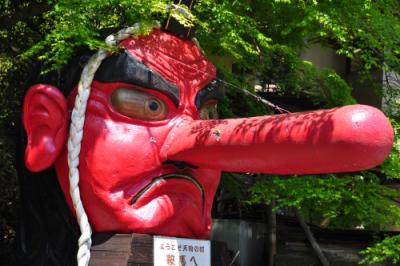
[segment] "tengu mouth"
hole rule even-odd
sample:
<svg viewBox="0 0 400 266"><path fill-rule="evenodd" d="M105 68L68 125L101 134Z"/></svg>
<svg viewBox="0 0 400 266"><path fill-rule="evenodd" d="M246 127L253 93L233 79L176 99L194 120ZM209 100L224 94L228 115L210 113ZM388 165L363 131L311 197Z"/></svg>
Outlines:
<svg viewBox="0 0 400 266"><path fill-rule="evenodd" d="M133 205L148 191L153 187L162 181L166 181L174 179L183 180L184 180L192 184L198 189L201 194L202 202L202 207L204 211L205 196L204 195L204 189L197 179L196 180L193 176L189 174L175 173L170 173L153 179L151 183L150 183L141 190L135 195L131 201L131 205Z"/></svg>

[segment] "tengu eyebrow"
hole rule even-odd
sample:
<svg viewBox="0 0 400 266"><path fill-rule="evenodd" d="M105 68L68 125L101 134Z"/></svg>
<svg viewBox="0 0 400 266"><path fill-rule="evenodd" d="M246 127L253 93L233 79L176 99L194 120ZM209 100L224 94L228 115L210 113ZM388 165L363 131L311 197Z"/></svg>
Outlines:
<svg viewBox="0 0 400 266"><path fill-rule="evenodd" d="M218 100L220 101L224 99L225 93L222 74L218 71L217 74L215 78L208 84L200 90L196 96L195 103L197 108L200 109L203 105L205 103L209 100L212 99Z"/></svg>
<svg viewBox="0 0 400 266"><path fill-rule="evenodd" d="M165 79L157 72L149 67L140 60L134 56L129 51L125 51L119 54L114 54L103 60L103 61L96 73L94 79L100 82L106 83L115 82L124 82L140 86L144 88L149 88L157 90L166 95L169 96L177 107L180 99L180 95L178 87Z"/></svg>

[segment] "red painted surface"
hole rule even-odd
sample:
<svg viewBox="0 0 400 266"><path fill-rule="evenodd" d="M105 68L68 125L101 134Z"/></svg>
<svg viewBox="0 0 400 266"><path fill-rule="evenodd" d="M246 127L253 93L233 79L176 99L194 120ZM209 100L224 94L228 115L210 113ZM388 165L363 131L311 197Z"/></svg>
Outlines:
<svg viewBox="0 0 400 266"><path fill-rule="evenodd" d="M175 134L182 137L186 140L178 142L170 139L171 144L163 149L162 153L165 158L186 161L192 164L208 168L234 172L258 172L274 174L310 174L357 171L371 168L381 163L388 155L392 147L393 135L391 126L384 115L378 109L363 105L352 105L339 108L309 112L248 118L201 121L186 120L176 129Z"/></svg>
<svg viewBox="0 0 400 266"><path fill-rule="evenodd" d="M107 83L93 82L86 115L80 162L80 189L83 202L94 230L106 232L132 232L202 238L208 238L211 228L211 208L221 171L255 172L285 174L325 173L363 170L377 165L382 162L389 153L393 143L393 131L387 119L379 110L367 106L357 105L328 110L272 116L235 119L199 120L199 112L194 103L197 92L215 77L215 69L190 40L183 40L166 33L157 30L148 36L127 40L121 43L134 55L180 88L181 102L177 108L167 96L158 92L123 83ZM33 171L40 171L55 162L58 179L70 205L66 146L58 144L65 142L67 112L62 111L53 117L53 109L64 110L66 100L59 97L52 87L44 85L33 86L24 101L24 123L29 139L26 151L26 166ZM122 115L115 110L110 102L111 93L121 86L148 93L164 102L169 112L167 118L161 121L145 121ZM178 169L169 164L162 164L167 160L185 161L199 168ZM30 115L40 109L44 114L40 116ZM31 97L35 92L41 93L42 97ZM73 92L68 105L72 110ZM60 104L57 108L50 107L53 103ZM196 181L192 181L188 176L194 177ZM158 178L167 175L164 179Z"/></svg>
<svg viewBox="0 0 400 266"><path fill-rule="evenodd" d="M64 96L57 88L48 85L38 84L30 88L25 96L23 110L23 124L27 134L27 145L25 155L25 163L28 169L35 172L43 170L53 165L64 146L66 141L68 124L67 107L66 101Z"/></svg>

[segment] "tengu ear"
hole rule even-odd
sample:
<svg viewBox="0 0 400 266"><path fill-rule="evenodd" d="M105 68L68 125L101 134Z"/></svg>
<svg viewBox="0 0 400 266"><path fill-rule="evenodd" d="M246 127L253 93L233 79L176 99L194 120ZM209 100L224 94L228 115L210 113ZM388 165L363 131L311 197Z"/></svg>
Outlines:
<svg viewBox="0 0 400 266"><path fill-rule="evenodd" d="M66 100L63 94L56 88L50 85L38 84L29 88L24 100L23 109L23 123L27 136L27 146L25 152L25 166L31 171L36 172L41 171L49 167L53 164L60 154L66 141L67 131L68 114Z"/></svg>

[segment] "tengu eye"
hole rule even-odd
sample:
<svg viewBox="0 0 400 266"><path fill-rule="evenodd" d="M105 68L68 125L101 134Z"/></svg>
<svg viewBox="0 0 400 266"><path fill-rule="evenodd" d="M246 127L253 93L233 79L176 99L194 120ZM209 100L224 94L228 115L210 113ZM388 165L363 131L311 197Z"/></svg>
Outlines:
<svg viewBox="0 0 400 266"><path fill-rule="evenodd" d="M218 117L217 104L207 104L201 108L200 111L200 118L205 120L214 119L218 119Z"/></svg>
<svg viewBox="0 0 400 266"><path fill-rule="evenodd" d="M145 113L146 113L148 117L158 117L163 115L163 112L165 112L165 106L159 99L153 98L151 98L147 100L145 104Z"/></svg>
<svg viewBox="0 0 400 266"><path fill-rule="evenodd" d="M159 105L157 101L153 100L152 100L148 102L148 107L152 112L153 110L153 112L158 110L159 109Z"/></svg>
<svg viewBox="0 0 400 266"><path fill-rule="evenodd" d="M134 118L145 120L152 120L150 121L162 120L166 118L168 114L168 110L166 104L161 100L150 94L148 94L138 90L125 88L118 88L112 93L111 98L111 103L115 110L124 115Z"/></svg>

